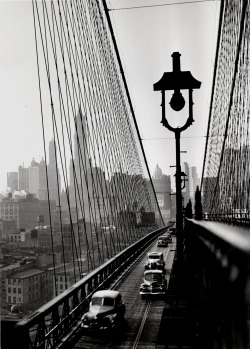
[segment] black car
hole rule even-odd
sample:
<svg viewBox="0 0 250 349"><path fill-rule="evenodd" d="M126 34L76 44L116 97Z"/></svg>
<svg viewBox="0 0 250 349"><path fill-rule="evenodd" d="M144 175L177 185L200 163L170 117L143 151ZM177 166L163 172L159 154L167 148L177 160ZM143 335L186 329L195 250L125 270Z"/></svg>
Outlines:
<svg viewBox="0 0 250 349"><path fill-rule="evenodd" d="M148 253L147 254L147 260L144 266L145 270L154 269L159 269L164 271L165 269L165 262L163 258L163 253L161 252L150 252Z"/></svg>
<svg viewBox="0 0 250 349"><path fill-rule="evenodd" d="M173 242L172 241L172 239L170 235L171 234L167 234L160 236L158 239L157 246L163 247L167 247L169 243Z"/></svg>
<svg viewBox="0 0 250 349"><path fill-rule="evenodd" d="M91 299L90 305L88 311L83 315L81 320L82 322L81 326L86 329L111 329L115 327L121 323L124 319L125 311L126 311L125 304L123 303L121 294L117 291L113 290L101 290L94 293Z"/></svg>
<svg viewBox="0 0 250 349"><path fill-rule="evenodd" d="M140 293L142 297L146 295L165 295L165 294L167 290L167 281L165 278L162 270L148 270L144 272L144 275L143 282L140 287Z"/></svg>

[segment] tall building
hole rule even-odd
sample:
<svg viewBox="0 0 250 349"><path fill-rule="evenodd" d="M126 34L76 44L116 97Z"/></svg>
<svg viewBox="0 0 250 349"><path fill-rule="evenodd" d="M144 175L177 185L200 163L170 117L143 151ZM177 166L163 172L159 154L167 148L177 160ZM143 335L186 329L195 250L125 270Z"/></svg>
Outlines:
<svg viewBox="0 0 250 349"><path fill-rule="evenodd" d="M161 179L162 177L162 173L163 175L162 171L158 165L157 163L155 170L154 171L153 177L156 181L156 179Z"/></svg>
<svg viewBox="0 0 250 349"><path fill-rule="evenodd" d="M23 190L28 193L29 189L28 176L28 168L24 168L26 167L20 165L18 168L18 187L21 192Z"/></svg>
<svg viewBox="0 0 250 349"><path fill-rule="evenodd" d="M78 195L77 200L77 205L79 218L83 218L83 207L87 205L89 200L88 188L89 184L88 178L88 174L91 167L90 153L89 140L87 126L87 119L85 115L84 117L80 108L76 117L76 125L74 137L74 164L75 174L73 171L73 181ZM87 208L87 215L89 210Z"/></svg>
<svg viewBox="0 0 250 349"><path fill-rule="evenodd" d="M38 198L39 186L39 163L36 162L33 157L33 159L29 167L28 168L28 193L34 194L36 198L37 196Z"/></svg>
<svg viewBox="0 0 250 349"><path fill-rule="evenodd" d="M53 138L49 143L49 163L47 167L48 179L49 192L49 196L50 200L54 200L58 203L59 199L57 195L61 193L61 178L57 164L56 158L57 154L56 152L57 150L55 142Z"/></svg>
<svg viewBox="0 0 250 349"><path fill-rule="evenodd" d="M91 167L90 154L89 140L87 126L87 119L85 115L84 117L80 108L76 118L76 128L74 136L74 161L77 181L80 183L81 181L80 182L81 177L83 177L84 170L86 171L87 170Z"/></svg>
<svg viewBox="0 0 250 349"><path fill-rule="evenodd" d="M47 188L46 169L46 165L44 159L42 158L39 165L39 182L38 195L38 199L42 200L46 200L48 199Z"/></svg>
<svg viewBox="0 0 250 349"><path fill-rule="evenodd" d="M194 207L195 199L195 192L198 185L200 188L200 180L198 176L197 169L195 166L191 166L191 168L187 162L184 162L183 167L184 165L184 173L185 173L187 177L186 178L185 187L182 192L184 200L184 207L186 206L189 200L190 198Z"/></svg>
<svg viewBox="0 0 250 349"><path fill-rule="evenodd" d="M18 172L8 172L7 175L7 187L10 188L10 189L12 193L17 190L18 190Z"/></svg>
<svg viewBox="0 0 250 349"><path fill-rule="evenodd" d="M54 166L52 165L56 166L56 145L54 139L51 139L49 143L49 165Z"/></svg>
<svg viewBox="0 0 250 349"><path fill-rule="evenodd" d="M152 179L156 194L156 195L161 212L164 222L167 223L171 218L172 220L172 214L171 195L170 197L171 189L171 177L167 175L163 175L162 171L158 165L157 163L154 173L154 174Z"/></svg>
<svg viewBox="0 0 250 349"><path fill-rule="evenodd" d="M199 186L200 189L200 178L199 180L198 175L197 168L194 166L192 166L191 169L191 174L190 178L191 176L190 187L190 192L194 194L191 196L195 197L195 194L197 186Z"/></svg>

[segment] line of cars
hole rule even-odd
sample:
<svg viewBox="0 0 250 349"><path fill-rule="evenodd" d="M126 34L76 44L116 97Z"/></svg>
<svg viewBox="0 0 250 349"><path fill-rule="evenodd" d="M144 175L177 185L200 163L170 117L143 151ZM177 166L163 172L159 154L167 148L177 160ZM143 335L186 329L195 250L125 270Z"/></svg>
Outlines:
<svg viewBox="0 0 250 349"><path fill-rule="evenodd" d="M144 272L143 281L140 287L140 294L142 298L146 296L153 295L165 295L167 288L167 281L164 275L165 273L165 263L164 259L163 252L159 251L157 252L151 252L147 253L147 260L144 266L145 270ZM157 245L159 247L167 247L172 241L172 237L168 229L168 232L162 235L158 238Z"/></svg>
<svg viewBox="0 0 250 349"><path fill-rule="evenodd" d="M99 290L92 295L88 310L81 318L81 326L83 329L94 330L110 330L120 325L123 321L125 316L126 308L121 295L118 291L107 289L109 290ZM161 295L166 293L167 287L167 281L164 276L165 270L165 264L163 252L149 252L147 255L147 260L144 266L145 272L144 270L143 282L140 287L140 293L142 297L149 295ZM158 238L157 246L168 246L172 239L170 234L164 234Z"/></svg>

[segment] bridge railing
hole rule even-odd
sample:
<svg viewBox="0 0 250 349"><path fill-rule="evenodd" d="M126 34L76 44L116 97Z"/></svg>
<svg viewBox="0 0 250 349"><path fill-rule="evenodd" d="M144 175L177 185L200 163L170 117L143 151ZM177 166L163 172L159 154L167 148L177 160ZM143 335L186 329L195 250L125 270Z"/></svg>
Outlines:
<svg viewBox="0 0 250 349"><path fill-rule="evenodd" d="M57 297L50 301L26 318L17 323L9 336L8 343L8 348L17 348L20 343L22 344L22 349L35 348L45 349L50 348L58 348L62 342L62 339L66 337L86 310L89 303L89 299L94 291L98 289L107 289L118 275L160 234L167 228L165 227L150 233L118 254L114 257L98 268L90 273Z"/></svg>
<svg viewBox="0 0 250 349"><path fill-rule="evenodd" d="M198 221L191 219L187 219L185 229L185 260L186 266L192 275L192 279L198 289L196 302L197 314L197 337L199 342L198 347L206 348L223 348L238 349L250 347L249 333L250 297L250 230L215 222Z"/></svg>
<svg viewBox="0 0 250 349"><path fill-rule="evenodd" d="M214 221L224 223L226 224L239 226L246 227L250 227L250 210L243 210L233 211L229 214L222 213L224 214L217 213L209 214L205 214L204 219L210 221Z"/></svg>

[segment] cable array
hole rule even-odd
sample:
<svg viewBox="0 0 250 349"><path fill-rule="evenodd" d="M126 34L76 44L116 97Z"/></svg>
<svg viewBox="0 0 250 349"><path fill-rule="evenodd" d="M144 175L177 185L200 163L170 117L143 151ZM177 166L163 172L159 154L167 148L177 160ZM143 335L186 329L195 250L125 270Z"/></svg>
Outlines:
<svg viewBox="0 0 250 349"><path fill-rule="evenodd" d="M32 0L33 12L43 136L46 168L49 168L46 146L49 140L53 139L54 176L50 176L46 170L48 203L55 199L57 204L56 221L53 226L53 212L51 212L51 236L53 253L61 252L63 264L61 271L69 282L68 271L71 267L75 283L81 275L96 268L114 255L163 223L148 169L138 135L135 122L119 64L102 2L91 0L46 1ZM54 278L56 284L57 272L56 263L54 263ZM55 240L60 235L60 248ZM52 181L56 189L52 190ZM156 223L153 218L156 211ZM65 223L65 213L68 219Z"/></svg>
<svg viewBox="0 0 250 349"><path fill-rule="evenodd" d="M250 66L249 56L250 32L250 0L244 0L238 1L226 0L221 2L221 10L219 30L217 55L215 64L214 79L207 143L204 164L202 184L204 201L203 207L205 215L235 223L249 224L250 213L249 206L250 201L249 190L250 169L249 165L250 155Z"/></svg>

